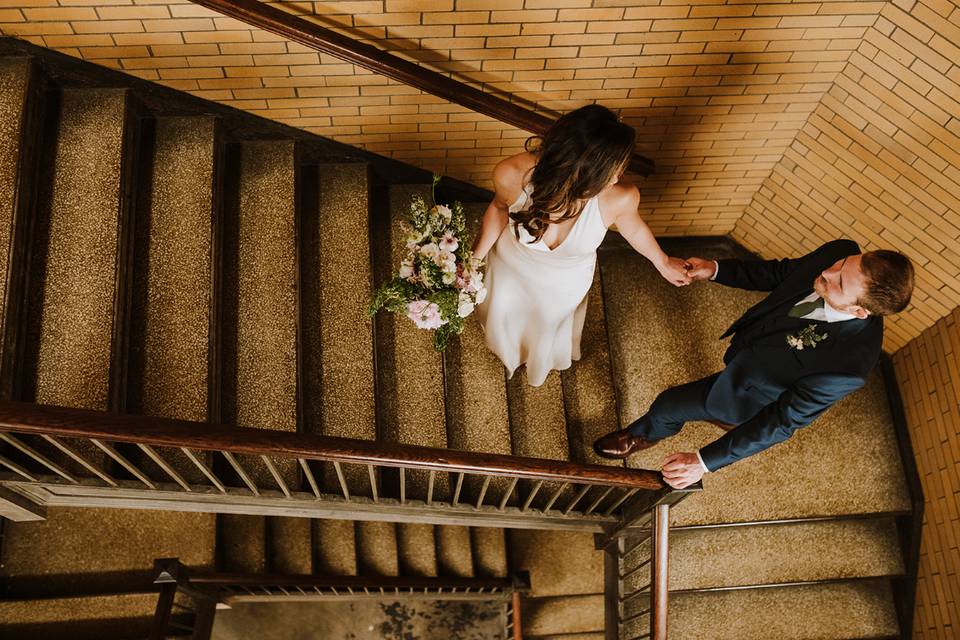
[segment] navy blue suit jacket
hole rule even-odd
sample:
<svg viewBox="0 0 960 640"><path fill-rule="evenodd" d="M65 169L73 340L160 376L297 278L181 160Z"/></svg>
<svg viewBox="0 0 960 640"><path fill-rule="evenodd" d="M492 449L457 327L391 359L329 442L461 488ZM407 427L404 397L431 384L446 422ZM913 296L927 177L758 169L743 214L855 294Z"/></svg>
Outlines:
<svg viewBox="0 0 960 640"><path fill-rule="evenodd" d="M739 318L722 337L734 336L724 357L725 369L717 375L707 395L706 406L715 419L738 426L700 450L705 466L713 471L770 447L789 438L796 430L810 423L834 403L865 384L867 375L877 361L882 349L883 319L875 316L830 323L789 317L788 313L794 304L813 292L813 282L821 272L842 258L861 253L857 244L848 240L837 240L826 244L802 258L764 261L720 260L716 281L727 286L771 293ZM815 347L796 350L788 344L786 338L812 324L828 338Z"/></svg>

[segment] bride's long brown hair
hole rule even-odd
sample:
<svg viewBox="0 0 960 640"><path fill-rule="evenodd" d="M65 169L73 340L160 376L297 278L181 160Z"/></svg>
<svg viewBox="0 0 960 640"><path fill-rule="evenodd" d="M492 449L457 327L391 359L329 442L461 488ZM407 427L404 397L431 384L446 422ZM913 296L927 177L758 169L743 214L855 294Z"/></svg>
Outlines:
<svg viewBox="0 0 960 640"><path fill-rule="evenodd" d="M511 218L529 232L535 242L541 239L549 225L574 218L580 214L587 200L599 194L626 166L634 149L635 135L633 128L619 121L613 112L601 105L588 105L567 113L557 120L543 136L535 136L528 139L524 147L538 158L528 182L534 186L528 210L511 213Z"/></svg>

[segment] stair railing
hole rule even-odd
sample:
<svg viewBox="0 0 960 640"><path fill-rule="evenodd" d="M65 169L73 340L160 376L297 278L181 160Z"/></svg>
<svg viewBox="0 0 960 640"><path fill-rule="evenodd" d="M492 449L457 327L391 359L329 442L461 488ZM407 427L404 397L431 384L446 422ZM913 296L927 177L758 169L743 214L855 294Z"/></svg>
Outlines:
<svg viewBox="0 0 960 640"><path fill-rule="evenodd" d="M0 403L0 487L40 506L73 506L133 508L482 526L601 531L614 527L638 505L646 505L664 486L659 474L652 471L319 436L7 401Z"/></svg>
<svg viewBox="0 0 960 640"><path fill-rule="evenodd" d="M604 607L606 640L668 640L669 559L669 510L691 494L702 490L702 483L697 484L682 490L665 490L647 510L635 509L624 517L618 526L606 533L597 535L597 548L604 550Z"/></svg>
<svg viewBox="0 0 960 640"><path fill-rule="evenodd" d="M196 571L181 564L177 558L157 559L154 564L155 578L153 583L159 587L158 602L151 630L151 640L161 640L174 631L191 633L191 640L209 640L216 610L244 603L391 601L413 600L494 602L501 605L502 638L520 640L520 595L530 589L529 574L522 572L507 578L479 578L355 576L237 574Z"/></svg>
<svg viewBox="0 0 960 640"><path fill-rule="evenodd" d="M284 37L317 51L333 56L505 123L536 134L543 134L553 122L552 118L499 97L484 92L472 86L366 44L266 3L255 0L192 0L192 2L244 23ZM653 161L639 154L633 154L629 169L641 176L650 175L654 169Z"/></svg>

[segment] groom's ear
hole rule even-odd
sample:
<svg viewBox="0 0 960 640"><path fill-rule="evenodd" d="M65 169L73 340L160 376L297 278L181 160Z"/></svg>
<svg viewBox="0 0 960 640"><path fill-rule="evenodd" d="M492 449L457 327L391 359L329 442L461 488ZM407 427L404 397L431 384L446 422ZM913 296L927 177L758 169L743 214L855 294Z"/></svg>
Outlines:
<svg viewBox="0 0 960 640"><path fill-rule="evenodd" d="M855 316L859 319L866 319L871 314L865 308L859 305L853 305L847 309L847 312Z"/></svg>

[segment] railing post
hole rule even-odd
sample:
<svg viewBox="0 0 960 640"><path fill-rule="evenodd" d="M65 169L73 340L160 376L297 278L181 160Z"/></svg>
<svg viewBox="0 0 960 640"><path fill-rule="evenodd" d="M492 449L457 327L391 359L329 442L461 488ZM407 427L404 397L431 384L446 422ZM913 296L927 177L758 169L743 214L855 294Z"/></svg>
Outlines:
<svg viewBox="0 0 960 640"><path fill-rule="evenodd" d="M521 615L521 594L517 591L513 591L512 596L512 605L511 609L512 623L512 640L522 640Z"/></svg>
<svg viewBox="0 0 960 640"><path fill-rule="evenodd" d="M620 620L622 616L622 588L620 576L620 559L625 551L624 537L617 537L613 544L603 548L604 558L603 576L604 580L604 620L605 640L618 640Z"/></svg>
<svg viewBox="0 0 960 640"><path fill-rule="evenodd" d="M150 632L149 640L164 640L166 638L172 612L172 608L177 590L177 586L176 582L169 582L161 585L153 621Z"/></svg>
<svg viewBox="0 0 960 640"><path fill-rule="evenodd" d="M651 610L650 617L651 627L650 636L651 640L668 640L668 567L669 549L668 545L670 504L658 504L655 508L653 516L652 531L651 593Z"/></svg>

